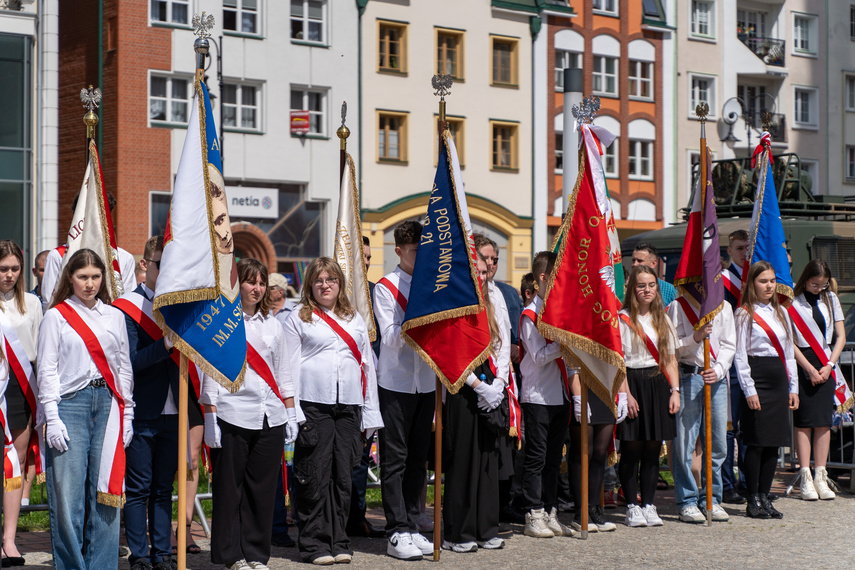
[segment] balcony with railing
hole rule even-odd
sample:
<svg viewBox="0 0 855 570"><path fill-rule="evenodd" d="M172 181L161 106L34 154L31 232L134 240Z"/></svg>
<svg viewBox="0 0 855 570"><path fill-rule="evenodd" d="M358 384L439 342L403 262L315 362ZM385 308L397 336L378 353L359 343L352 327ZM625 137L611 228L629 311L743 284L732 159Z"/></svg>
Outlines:
<svg viewBox="0 0 855 570"><path fill-rule="evenodd" d="M764 63L769 66L780 67L785 67L785 40L768 37L761 37L738 30L738 39L757 57Z"/></svg>

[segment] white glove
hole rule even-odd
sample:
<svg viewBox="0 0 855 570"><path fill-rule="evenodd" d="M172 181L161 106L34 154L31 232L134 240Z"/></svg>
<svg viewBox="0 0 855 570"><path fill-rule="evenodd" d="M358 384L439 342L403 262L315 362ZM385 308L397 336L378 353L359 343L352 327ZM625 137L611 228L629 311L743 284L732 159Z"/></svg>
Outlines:
<svg viewBox="0 0 855 570"><path fill-rule="evenodd" d="M375 427L370 429L364 430L363 434L366 442L371 442L373 439L374 435L377 431Z"/></svg>
<svg viewBox="0 0 855 570"><path fill-rule="evenodd" d="M45 414L44 407L40 402L37 405L35 427L38 428L44 425L46 420Z"/></svg>
<svg viewBox="0 0 855 570"><path fill-rule="evenodd" d="M617 410L617 414L616 423L619 424L625 420L628 414L627 395L625 392L619 392L618 395Z"/></svg>
<svg viewBox="0 0 855 570"><path fill-rule="evenodd" d="M210 448L221 448L221 431L217 421L217 414L214 412L209 412L204 415L204 442Z"/></svg>
<svg viewBox="0 0 855 570"><path fill-rule="evenodd" d="M488 384L482 381L478 386L474 388L475 392L479 395L478 403L478 407L483 410L488 411L494 409L500 405L504 397L504 391L502 382L494 380L494 384Z"/></svg>
<svg viewBox="0 0 855 570"><path fill-rule="evenodd" d="M68 450L68 445L67 443L70 439L65 424L59 417L57 404L51 401L44 409L46 428L45 439L50 447L59 451L64 452Z"/></svg>
<svg viewBox="0 0 855 570"><path fill-rule="evenodd" d="M573 401L574 413L576 421L581 423L581 396L572 396ZM587 406L587 417L589 423L591 419L591 411L589 403Z"/></svg>
<svg viewBox="0 0 855 570"><path fill-rule="evenodd" d="M296 409L293 407L286 407L287 421L285 427L285 444L291 444L295 442L298 436L299 430L299 426L297 420Z"/></svg>
<svg viewBox="0 0 855 570"><path fill-rule="evenodd" d="M167 335L166 334L163 338L165 347L168 351L169 350L173 348L173 343L172 343Z"/></svg>
<svg viewBox="0 0 855 570"><path fill-rule="evenodd" d="M127 448L130 444L133 438L134 433L132 420L129 421L126 417L123 423L123 442L124 448Z"/></svg>

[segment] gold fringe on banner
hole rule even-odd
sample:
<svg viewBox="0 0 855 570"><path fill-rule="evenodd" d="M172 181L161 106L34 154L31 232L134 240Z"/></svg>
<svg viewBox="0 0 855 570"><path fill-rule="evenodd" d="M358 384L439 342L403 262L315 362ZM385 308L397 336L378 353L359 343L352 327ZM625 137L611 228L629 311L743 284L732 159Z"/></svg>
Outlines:
<svg viewBox="0 0 855 570"><path fill-rule="evenodd" d="M125 503L125 494L119 495L120 496L98 491L97 494L97 503L118 508L122 508Z"/></svg>
<svg viewBox="0 0 855 570"><path fill-rule="evenodd" d="M847 401L842 404L837 406L837 413L843 413L852 407L855 403L855 399L851 395L847 400Z"/></svg>
<svg viewBox="0 0 855 570"><path fill-rule="evenodd" d="M11 478L6 478L4 475L4 491L7 492L23 488L22 487L22 476L18 476Z"/></svg>
<svg viewBox="0 0 855 570"><path fill-rule="evenodd" d="M100 162L95 142L92 139L89 146L90 157L94 164L94 172L91 173L95 178L97 189L97 198L99 206L99 219L106 258L104 261L107 268L106 272L109 277L111 302L119 297L115 274L113 266L114 257L112 245L110 241L110 236L109 225L106 217L109 206L104 200Z"/></svg>

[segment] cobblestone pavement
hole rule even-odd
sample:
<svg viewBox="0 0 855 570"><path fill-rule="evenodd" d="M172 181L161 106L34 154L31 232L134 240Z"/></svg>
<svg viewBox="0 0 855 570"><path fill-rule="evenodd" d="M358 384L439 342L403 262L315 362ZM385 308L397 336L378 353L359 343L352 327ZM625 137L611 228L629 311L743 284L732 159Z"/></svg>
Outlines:
<svg viewBox="0 0 855 570"><path fill-rule="evenodd" d="M565 568L569 566L623 568L654 566L673 568L790 568L800 566L807 568L852 567L852 543L855 514L855 496L842 492L835 501L804 502L799 499L797 490L791 497L781 497L775 505L786 516L780 521L763 521L748 519L744 513L744 506L724 506L731 516L731 522L695 525L678 522L672 490L658 492L656 501L665 527L629 529L623 525L624 509L606 510L607 518L619 524L615 532L590 535L586 541L575 538L535 539L522 535L522 527L514 526L513 533L503 535L507 540L505 550L460 554L443 551L438 565L457 568ZM393 560L385 555L385 541L381 539L353 539L355 554L351 568L408 568L433 565L429 557L420 563L409 563ZM52 568L48 535L44 532L19 533L18 546L26 556L28 568ZM187 568L195 570L223 569L209 561L208 542L197 522L192 532L203 552L197 555L188 555ZM302 567L296 549L273 548L270 569ZM781 493L794 474L779 471L773 492ZM381 524L382 510L377 509L369 513L375 524ZM127 559L121 559L119 570L129 569ZM562 513L561 519L569 522L570 516Z"/></svg>

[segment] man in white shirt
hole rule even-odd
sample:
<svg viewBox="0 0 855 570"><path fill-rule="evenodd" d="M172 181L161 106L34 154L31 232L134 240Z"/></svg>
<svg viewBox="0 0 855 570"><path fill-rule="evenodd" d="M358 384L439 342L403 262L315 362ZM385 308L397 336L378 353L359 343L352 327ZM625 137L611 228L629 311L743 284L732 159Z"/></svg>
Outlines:
<svg viewBox="0 0 855 570"><path fill-rule="evenodd" d="M380 436L381 485L386 520L387 554L398 559L415 560L433 552L433 545L417 531L421 497L425 481L435 404L436 381L434 372L404 340L401 333L422 226L416 221L406 221L397 226L394 233L399 264L394 271L383 278L374 286L374 311L382 341L378 364L378 388L380 405L384 426Z"/></svg>
<svg viewBox="0 0 855 570"><path fill-rule="evenodd" d="M712 481L704 481L705 485L712 484L713 493L712 520L724 522L730 519L722 507L722 465L726 459L728 371L734 359L736 334L731 306L725 301L713 321L694 331L694 325L698 320L698 311L690 298L685 295L672 302L666 310L676 329L678 338L676 354L679 362L681 405L676 417L677 433L672 446L674 454L673 468L676 502L680 512L680 520L689 523L705 523L706 494L699 489L691 470L693 452L699 437L705 452L705 406L704 385L709 384L711 389ZM706 337L710 337L710 369L704 369L704 341ZM702 467L702 479L706 478L706 470Z"/></svg>

